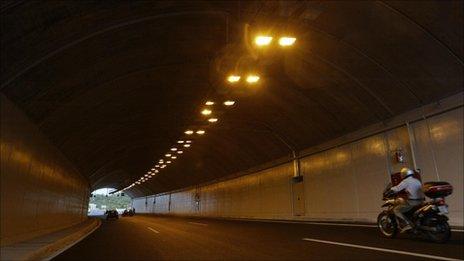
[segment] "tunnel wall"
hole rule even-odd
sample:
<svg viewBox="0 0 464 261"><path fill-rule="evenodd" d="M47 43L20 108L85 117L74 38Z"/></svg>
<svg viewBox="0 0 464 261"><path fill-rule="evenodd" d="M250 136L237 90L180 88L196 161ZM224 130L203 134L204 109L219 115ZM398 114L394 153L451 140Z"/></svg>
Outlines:
<svg viewBox="0 0 464 261"><path fill-rule="evenodd" d="M407 125L403 125L378 132L369 129L364 137L348 143L341 143L328 149L300 158L300 172L303 177L303 214L294 216L298 207L295 203L297 190L292 180L293 172L292 162L252 174L211 184L165 194L149 196L145 206L146 197L133 200L137 212L201 216L243 218L302 220L366 221L374 222L380 210L381 202L381 193L390 180L389 173L397 172L404 166L413 167L415 159L417 168L421 168L423 181L445 180L451 183L455 189L453 194L446 199L450 207L450 225L463 226L463 108L462 106L410 123L409 133ZM398 163L392 158L396 151L402 151L405 157L406 163ZM414 160L410 147L414 147Z"/></svg>
<svg viewBox="0 0 464 261"><path fill-rule="evenodd" d="M78 173L72 165L41 133L37 127L17 108L5 96L1 95L1 222L1 246L25 240L71 226L87 219L87 212L89 193L89 185L85 178Z"/></svg>

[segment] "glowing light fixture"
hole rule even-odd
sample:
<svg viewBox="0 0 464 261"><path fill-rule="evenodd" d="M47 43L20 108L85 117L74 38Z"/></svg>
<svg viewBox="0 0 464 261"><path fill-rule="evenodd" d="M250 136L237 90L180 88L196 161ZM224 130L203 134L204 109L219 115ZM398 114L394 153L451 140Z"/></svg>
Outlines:
<svg viewBox="0 0 464 261"><path fill-rule="evenodd" d="M226 106L233 106L235 103L235 101L230 100L226 100L223 104Z"/></svg>
<svg viewBox="0 0 464 261"><path fill-rule="evenodd" d="M192 130L186 130L184 133L188 135L191 135L195 132Z"/></svg>
<svg viewBox="0 0 464 261"><path fill-rule="evenodd" d="M206 100L205 105L210 106L216 104L212 101L207 101Z"/></svg>
<svg viewBox="0 0 464 261"><path fill-rule="evenodd" d="M212 112L212 110L207 109L203 109L201 112L201 114L206 115L210 115Z"/></svg>
<svg viewBox="0 0 464 261"><path fill-rule="evenodd" d="M166 161L167 164L170 164L172 162L170 161Z"/></svg>
<svg viewBox="0 0 464 261"><path fill-rule="evenodd" d="M199 135L204 135L206 132L203 130L198 130L195 132Z"/></svg>
<svg viewBox="0 0 464 261"><path fill-rule="evenodd" d="M191 140L188 140L184 142L187 143L191 144L193 142Z"/></svg>
<svg viewBox="0 0 464 261"><path fill-rule="evenodd" d="M180 150L176 152L179 154L182 154L184 152Z"/></svg>
<svg viewBox="0 0 464 261"><path fill-rule="evenodd" d="M174 147L169 150L173 151L177 151L177 148Z"/></svg>
<svg viewBox="0 0 464 261"><path fill-rule="evenodd" d="M189 144L184 144L184 147L188 148L188 147L192 146Z"/></svg>
<svg viewBox="0 0 464 261"><path fill-rule="evenodd" d="M227 77L227 81L231 83L235 83L239 81L241 77L237 75L231 75Z"/></svg>
<svg viewBox="0 0 464 261"><path fill-rule="evenodd" d="M160 168L165 168L167 166L165 165L161 165Z"/></svg>
<svg viewBox="0 0 464 261"><path fill-rule="evenodd" d="M160 165L155 165L155 168L158 168L159 166Z"/></svg>
<svg viewBox="0 0 464 261"><path fill-rule="evenodd" d="M258 36L256 37L255 38L255 44L258 46L265 46L269 45L272 41L273 38L270 36Z"/></svg>
<svg viewBox="0 0 464 261"><path fill-rule="evenodd" d="M208 122L214 123L218 121L218 119L216 118L211 118L207 120L210 121Z"/></svg>
<svg viewBox="0 0 464 261"><path fill-rule="evenodd" d="M151 168L152 171L156 169L155 168Z"/></svg>
<svg viewBox="0 0 464 261"><path fill-rule="evenodd" d="M247 82L251 84L257 83L259 81L260 77L256 75L248 75L246 79Z"/></svg>
<svg viewBox="0 0 464 261"><path fill-rule="evenodd" d="M168 153L164 155L167 157L171 157L171 154Z"/></svg>
<svg viewBox="0 0 464 261"><path fill-rule="evenodd" d="M148 175L148 178L152 178L151 174L149 177Z"/></svg>
<svg viewBox="0 0 464 261"><path fill-rule="evenodd" d="M146 174L144 176L146 177L150 175Z"/></svg>
<svg viewBox="0 0 464 261"><path fill-rule="evenodd" d="M176 142L180 144L184 143L184 141L183 140L179 140L179 141Z"/></svg>
<svg viewBox="0 0 464 261"><path fill-rule="evenodd" d="M165 160L161 159L160 158L159 163L163 163L164 161Z"/></svg>
<svg viewBox="0 0 464 261"><path fill-rule="evenodd" d="M284 46L290 46L294 44L296 40L296 38L292 37L281 37L279 40L279 45Z"/></svg>
<svg viewBox="0 0 464 261"><path fill-rule="evenodd" d="M172 156L171 159L177 159L177 156Z"/></svg>
<svg viewBox="0 0 464 261"><path fill-rule="evenodd" d="M153 172L158 173L159 173L159 170L156 170Z"/></svg>

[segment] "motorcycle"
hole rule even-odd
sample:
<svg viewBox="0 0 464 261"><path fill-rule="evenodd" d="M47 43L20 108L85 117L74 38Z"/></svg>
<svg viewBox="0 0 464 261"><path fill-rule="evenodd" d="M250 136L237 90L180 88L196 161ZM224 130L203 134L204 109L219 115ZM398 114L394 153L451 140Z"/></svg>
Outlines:
<svg viewBox="0 0 464 261"><path fill-rule="evenodd" d="M412 223L412 228L409 232L418 235L424 235L429 239L438 243L444 243L448 241L451 236L451 231L446 214L448 214L448 206L445 201L445 197L451 195L453 188L448 182L426 182L423 186L423 192L431 200L425 201L421 204L414 207L404 214ZM378 215L377 221L377 225L382 235L388 238L395 238L400 229L400 221L393 212L393 208L397 205L398 200L398 196L390 190L392 184L389 184L383 193L383 199L384 203L381 207L385 209Z"/></svg>

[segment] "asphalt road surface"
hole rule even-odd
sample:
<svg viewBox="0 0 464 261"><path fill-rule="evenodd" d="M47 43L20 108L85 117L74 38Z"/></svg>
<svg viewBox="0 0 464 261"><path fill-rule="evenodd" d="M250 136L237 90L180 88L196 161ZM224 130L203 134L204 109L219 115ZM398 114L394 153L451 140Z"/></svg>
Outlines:
<svg viewBox="0 0 464 261"><path fill-rule="evenodd" d="M104 221L99 229L80 242L58 256L53 260L297 260L432 260L455 260L464 259L463 232L454 232L451 241L445 244L438 244L415 238L409 235L402 235L396 239L386 239L379 236L376 228L369 226L352 226L346 225L281 223L204 219L194 219L157 216L135 216L133 217L123 217L118 220Z"/></svg>

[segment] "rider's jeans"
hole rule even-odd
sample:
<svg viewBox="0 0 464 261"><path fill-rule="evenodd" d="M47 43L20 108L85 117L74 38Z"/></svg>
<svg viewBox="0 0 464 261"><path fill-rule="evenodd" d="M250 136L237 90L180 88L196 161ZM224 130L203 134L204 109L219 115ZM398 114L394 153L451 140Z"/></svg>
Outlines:
<svg viewBox="0 0 464 261"><path fill-rule="evenodd" d="M413 208L414 206L419 205L423 202L419 200L400 200L399 204L393 209L395 215L403 220L407 223L409 224L410 223L409 219L406 218L403 213L405 213Z"/></svg>

